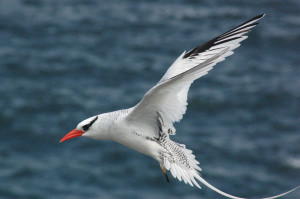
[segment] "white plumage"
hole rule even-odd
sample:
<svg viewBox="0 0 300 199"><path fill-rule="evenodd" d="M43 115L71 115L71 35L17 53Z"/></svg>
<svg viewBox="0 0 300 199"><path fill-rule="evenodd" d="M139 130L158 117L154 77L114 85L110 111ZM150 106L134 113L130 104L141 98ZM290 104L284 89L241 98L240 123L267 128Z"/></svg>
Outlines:
<svg viewBox="0 0 300 199"><path fill-rule="evenodd" d="M121 144L134 149L151 157L157 160L168 181L166 170L169 170L174 178L176 178L180 181L183 180L186 184L195 185L199 188L198 180L202 183L218 193L230 198L240 198L223 192L209 184L200 176L199 172L202 169L198 166L199 162L195 158L191 150L186 149L185 145L177 143L171 140L169 136L175 134L174 122L179 122L182 118L186 111L188 91L192 82L206 74L218 63L222 61L228 56L232 55L234 49L240 46L240 42L247 38L246 34L251 30L264 15L259 15L202 45L195 48L188 52L183 52L170 67L160 81L146 93L142 100L138 104L132 108L117 111L98 115L87 119L78 124L77 128L72 131L64 137L61 141L82 135L91 138L113 140ZM276 198L284 195L298 188L298 187L290 191L270 198Z"/></svg>

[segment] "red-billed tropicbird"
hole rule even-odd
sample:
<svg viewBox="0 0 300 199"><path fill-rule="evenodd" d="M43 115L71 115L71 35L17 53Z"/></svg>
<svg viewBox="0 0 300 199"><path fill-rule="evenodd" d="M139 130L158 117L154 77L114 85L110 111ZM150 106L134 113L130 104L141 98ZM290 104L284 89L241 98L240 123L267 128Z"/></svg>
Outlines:
<svg viewBox="0 0 300 199"><path fill-rule="evenodd" d="M187 103L187 95L191 84L197 79L205 75L212 69L215 64L222 61L228 56L232 55L234 49L240 46L240 42L248 37L244 35L259 23L256 22L265 16L263 14L253 18L215 38L187 52L184 51L170 67L160 81L146 93L142 100L135 106L131 108L102 114L91 117L79 123L76 128L63 137L60 142L79 136L83 136L99 140L112 140L140 152L153 158L158 161L167 181L169 181L166 170L170 171L173 177L200 188L197 180L213 190L224 196L235 199L240 198L226 193L216 188L203 179L198 172L202 169L198 166L199 162L195 158L191 150L187 149L185 145L172 141L169 136L175 134L174 122L179 122L186 111ZM298 187L285 193L271 197L269 199L283 196L300 187Z"/></svg>

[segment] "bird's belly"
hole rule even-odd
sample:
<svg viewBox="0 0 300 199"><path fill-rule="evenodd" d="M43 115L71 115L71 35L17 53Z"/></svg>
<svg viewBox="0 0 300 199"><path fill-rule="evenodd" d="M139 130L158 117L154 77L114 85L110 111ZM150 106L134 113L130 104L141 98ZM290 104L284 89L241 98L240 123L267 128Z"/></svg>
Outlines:
<svg viewBox="0 0 300 199"><path fill-rule="evenodd" d="M133 133L121 133L117 135L119 136L114 137L114 139L113 140L125 146L133 149L139 152L149 156L159 161L160 157L160 152L162 147L156 142L150 139L145 138Z"/></svg>

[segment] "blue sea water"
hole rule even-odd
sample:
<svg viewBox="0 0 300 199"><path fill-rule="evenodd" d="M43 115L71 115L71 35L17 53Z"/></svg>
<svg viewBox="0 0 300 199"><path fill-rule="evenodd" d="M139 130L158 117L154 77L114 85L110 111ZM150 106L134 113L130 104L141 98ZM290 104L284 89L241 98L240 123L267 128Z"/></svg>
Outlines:
<svg viewBox="0 0 300 199"><path fill-rule="evenodd" d="M236 0L220 1L176 0L172 1L86 0L0 0L0 199L37 199L42 198L87 199L104 198L151 199L156 198L169 199L224 198L203 185L201 190L173 179L167 183L156 161L111 141L97 141L84 138L78 138L62 143L58 141L82 120L96 114L130 107L136 104L151 87L159 80L170 65L184 50L188 50L261 13L267 14L232 56L216 66L209 74L194 83L189 93L188 110L180 124L176 124L177 134L171 138L193 150L203 170L201 174L208 181L225 192L242 197L265 197L284 192L300 184L300 1L289 0L240 1ZM288 199L300 199L300 190L284 197Z"/></svg>

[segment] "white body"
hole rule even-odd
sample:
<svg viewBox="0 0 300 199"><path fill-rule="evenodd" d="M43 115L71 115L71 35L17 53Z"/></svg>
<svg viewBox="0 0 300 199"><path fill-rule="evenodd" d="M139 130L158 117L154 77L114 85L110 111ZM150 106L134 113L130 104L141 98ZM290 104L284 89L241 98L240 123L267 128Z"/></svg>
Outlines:
<svg viewBox="0 0 300 199"><path fill-rule="evenodd" d="M99 122L95 123L95 126L93 126L93 130L88 133L83 134L82 136L87 136L94 139L101 140L112 140L125 146L133 149L139 152L149 156L153 158L158 161L160 160L159 152L164 149L157 143L150 140L144 139L140 137L140 134L136 133L134 129L138 128L137 126L133 126L125 120L128 112L132 109L122 110L109 113L98 115L99 119L98 118ZM95 117L91 117L81 123L86 123ZM107 118L112 118L108 121Z"/></svg>

